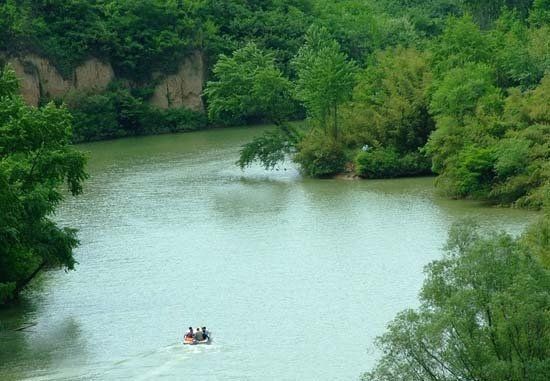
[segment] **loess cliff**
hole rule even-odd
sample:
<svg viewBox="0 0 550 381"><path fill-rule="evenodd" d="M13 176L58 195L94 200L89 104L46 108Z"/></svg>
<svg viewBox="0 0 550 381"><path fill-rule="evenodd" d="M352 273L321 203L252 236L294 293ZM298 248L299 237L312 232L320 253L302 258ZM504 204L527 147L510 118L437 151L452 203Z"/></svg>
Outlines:
<svg viewBox="0 0 550 381"><path fill-rule="evenodd" d="M42 99L62 99L71 92L101 93L106 90L111 82L117 79L111 64L92 57L75 68L69 75L64 77L48 59L35 54L23 54L19 56L4 57L4 60L12 66L20 80L21 95L29 105L37 106ZM199 51L195 51L182 61L176 73L167 75L163 73L152 73L152 81L148 85L154 88L152 95L149 100L150 104L161 109L185 108L195 111L204 112L204 106L201 96L205 79L205 68L203 55Z"/></svg>

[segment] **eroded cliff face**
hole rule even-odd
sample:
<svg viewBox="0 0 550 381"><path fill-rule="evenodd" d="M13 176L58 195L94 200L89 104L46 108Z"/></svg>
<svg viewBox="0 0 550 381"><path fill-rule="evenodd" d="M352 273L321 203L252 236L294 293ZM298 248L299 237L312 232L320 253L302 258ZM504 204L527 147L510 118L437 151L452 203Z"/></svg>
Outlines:
<svg viewBox="0 0 550 381"><path fill-rule="evenodd" d="M35 106L38 105L40 98L40 82L37 70L34 66L28 66L18 59L11 59L7 61L15 71L20 83L20 88L21 94L27 104Z"/></svg>
<svg viewBox="0 0 550 381"><path fill-rule="evenodd" d="M76 90L89 90L102 91L106 89L109 84L115 77L113 69L109 63L104 63L94 58L88 60L76 68L74 72L72 87Z"/></svg>
<svg viewBox="0 0 550 381"><path fill-rule="evenodd" d="M101 92L105 90L110 82L114 79L114 72L110 64L102 62L94 58L88 60L74 70L70 78L63 78L56 68L46 58L31 54L18 57L13 57L7 60L11 64L20 80L21 89L21 93L26 102L31 105L37 106L41 98L51 99L58 98L63 98L70 90L81 91Z"/></svg>
<svg viewBox="0 0 550 381"><path fill-rule="evenodd" d="M20 81L21 94L29 105L37 106L41 98L49 99L62 98L71 91L100 93L106 89L111 81L115 80L115 74L111 65L94 58L89 59L75 69L68 78L64 78L50 61L44 58L33 54L28 54L18 57L10 57L6 60L14 69ZM194 52L182 62L177 73L165 77L160 73L155 73L154 77L158 82L149 103L162 109L184 107L197 111L204 112L204 107L201 96L205 78L204 77L205 70L203 57L200 52Z"/></svg>
<svg viewBox="0 0 550 381"><path fill-rule="evenodd" d="M155 87L154 92L149 102L155 106L163 109L172 108L186 107L195 111L204 112L204 107L201 95L204 83L204 72L205 74L203 55L199 52L195 52L186 58L179 68L177 73L166 77ZM157 79L160 74L156 73Z"/></svg>

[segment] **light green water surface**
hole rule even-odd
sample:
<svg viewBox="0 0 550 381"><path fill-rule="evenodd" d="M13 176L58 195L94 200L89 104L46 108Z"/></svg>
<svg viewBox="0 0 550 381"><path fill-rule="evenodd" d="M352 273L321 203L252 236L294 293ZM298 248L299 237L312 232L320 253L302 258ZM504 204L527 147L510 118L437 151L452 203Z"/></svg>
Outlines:
<svg viewBox="0 0 550 381"><path fill-rule="evenodd" d="M243 172L234 166L239 146L261 130L239 128L103 142L80 146L90 152L90 177L82 197L68 199L55 217L63 225L79 228L81 245L75 253L79 264L75 272L51 271L42 276L18 307L0 311L0 379L5 380L332 380L355 380L375 363L377 354L372 341L399 310L417 305L417 293L423 281L423 266L440 255L451 222L473 215L486 227L518 233L537 215L523 211L493 208L472 202L446 200L435 195L432 178L373 181L320 180L303 179L291 164L269 172L257 166ZM213 345L189 347L180 344L187 326L207 325L213 333Z"/></svg>

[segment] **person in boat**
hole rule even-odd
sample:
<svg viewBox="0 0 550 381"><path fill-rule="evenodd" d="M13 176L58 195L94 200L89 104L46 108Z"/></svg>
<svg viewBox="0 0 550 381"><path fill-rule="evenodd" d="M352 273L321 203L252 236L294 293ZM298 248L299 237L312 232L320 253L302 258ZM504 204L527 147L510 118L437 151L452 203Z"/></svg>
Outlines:
<svg viewBox="0 0 550 381"><path fill-rule="evenodd" d="M202 331L204 339L204 340L208 340L209 338L208 332L206 328L207 327L202 327Z"/></svg>
<svg viewBox="0 0 550 381"><path fill-rule="evenodd" d="M202 341L204 340L204 336L203 333L199 327L198 326L195 332L195 339L198 341Z"/></svg>
<svg viewBox="0 0 550 381"><path fill-rule="evenodd" d="M193 339L192 338L194 337L193 328L191 327L189 327L189 331L186 333L185 338Z"/></svg>

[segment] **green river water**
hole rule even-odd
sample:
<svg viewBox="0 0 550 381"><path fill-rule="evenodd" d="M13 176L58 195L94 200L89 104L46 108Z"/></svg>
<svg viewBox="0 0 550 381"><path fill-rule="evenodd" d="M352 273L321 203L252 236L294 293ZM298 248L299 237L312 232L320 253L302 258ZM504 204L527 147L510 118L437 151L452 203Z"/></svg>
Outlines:
<svg viewBox="0 0 550 381"><path fill-rule="evenodd" d="M55 217L61 224L78 228L81 245L76 252L77 272L50 271L41 277L17 308L0 310L0 380L357 380L378 358L372 341L399 310L417 305L417 293L423 281L423 266L440 255L450 223L466 216L476 216L483 226L518 233L537 215L523 211L485 207L477 203L447 200L434 195L433 178L370 181L322 180L303 179L291 164L271 172L256 166L243 172L234 166L239 146L261 130L239 128L121 140L82 145L90 154L89 169L91 176L81 197L68 199ZM207 325L213 333L213 345L189 347L180 343L187 326Z"/></svg>

